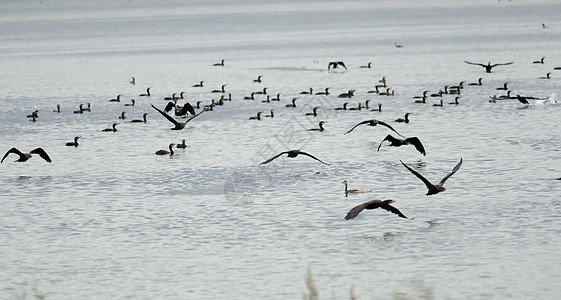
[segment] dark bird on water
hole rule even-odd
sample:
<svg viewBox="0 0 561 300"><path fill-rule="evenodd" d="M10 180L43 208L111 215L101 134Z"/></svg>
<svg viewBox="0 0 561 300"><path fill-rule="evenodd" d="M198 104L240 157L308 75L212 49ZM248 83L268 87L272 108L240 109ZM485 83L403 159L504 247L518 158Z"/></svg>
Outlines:
<svg viewBox="0 0 561 300"><path fill-rule="evenodd" d="M462 165L463 159L461 158L458 164L453 168L452 172L447 175L440 181L438 185L434 185L419 173L408 166L400 160L400 161L408 170L419 178L426 185L428 189L427 196L430 195L438 194L438 193L446 190L443 186L446 181L447 180L454 174L458 171L461 165Z"/></svg>
<svg viewBox="0 0 561 300"><path fill-rule="evenodd" d="M102 130L102 132L116 132L117 130L116 125L117 127L118 123L113 123L112 126L112 128L107 128Z"/></svg>
<svg viewBox="0 0 561 300"><path fill-rule="evenodd" d="M546 74L546 76L539 77L539 79L551 79L551 77L550 77L552 73L550 72Z"/></svg>
<svg viewBox="0 0 561 300"><path fill-rule="evenodd" d="M329 164L324 162L312 155L302 151L298 150L289 150L280 153L265 161L261 163L261 165L270 163L272 161L281 156L285 154L287 154L287 157L291 158L295 158L296 157L300 154L310 157L326 165L331 165Z"/></svg>
<svg viewBox="0 0 561 300"><path fill-rule="evenodd" d="M224 66L224 61L226 60L222 59L220 63L216 63L212 65L214 66Z"/></svg>
<svg viewBox="0 0 561 300"><path fill-rule="evenodd" d="M390 145L388 146L398 147L411 144L414 145L417 150L418 151L425 156L426 156L426 152L424 147L420 140L416 137L411 137L403 139L399 139L394 137L390 135L387 135L382 141L379 146L377 150L379 152L380 148L384 141L389 141Z"/></svg>
<svg viewBox="0 0 561 300"><path fill-rule="evenodd" d="M320 121L318 127L318 128L307 129L309 130L307 131L317 131L322 132L326 129L322 126L327 122L325 121Z"/></svg>
<svg viewBox="0 0 561 300"><path fill-rule="evenodd" d="M60 104L57 104L57 109L52 111L55 112L60 113L61 111L60 107L61 108Z"/></svg>
<svg viewBox="0 0 561 300"><path fill-rule="evenodd" d="M146 91L146 93L143 93L138 96L151 96L150 92L151 88L152 87L148 87Z"/></svg>
<svg viewBox="0 0 561 300"><path fill-rule="evenodd" d="M541 57L541 59L536 61L533 61L534 64L544 64L544 61L545 57Z"/></svg>
<svg viewBox="0 0 561 300"><path fill-rule="evenodd" d="M263 112L258 112L256 116L250 117L249 116L249 120L261 120L261 116Z"/></svg>
<svg viewBox="0 0 561 300"><path fill-rule="evenodd" d="M349 190L348 188L348 184L346 180L342 182L345 186L345 197L348 197L348 194L357 194L364 193L364 191L356 189L353 189Z"/></svg>
<svg viewBox="0 0 561 300"><path fill-rule="evenodd" d="M220 90L213 90L212 93L225 93L225 90L226 84L224 84L222 85Z"/></svg>
<svg viewBox="0 0 561 300"><path fill-rule="evenodd" d="M409 117L409 115L412 113L406 113L404 116L404 118L399 118L395 120L395 122L404 123L408 123L410 122Z"/></svg>
<svg viewBox="0 0 561 300"><path fill-rule="evenodd" d="M121 116L119 116L119 119L124 119L122 120L126 119L126 115L125 117L126 112L124 110L121 114Z"/></svg>
<svg viewBox="0 0 561 300"><path fill-rule="evenodd" d="M469 83L469 85L474 86L481 86L482 84L482 82L483 78L478 78L478 81L477 82Z"/></svg>
<svg viewBox="0 0 561 300"><path fill-rule="evenodd" d="M123 105L126 106L134 106L135 104L135 100L133 99L131 99L131 103L125 104Z"/></svg>
<svg viewBox="0 0 561 300"><path fill-rule="evenodd" d="M380 125L384 126L388 128L396 133L401 136L403 136L401 134L396 131L396 130L386 123L375 119L371 119L373 120L366 120L361 122L357 124L344 134L347 134L351 132L357 127L361 125L375 126Z"/></svg>
<svg viewBox="0 0 561 300"><path fill-rule="evenodd" d="M198 84L193 85L193 87L203 87L204 81L200 81L200 83Z"/></svg>
<svg viewBox="0 0 561 300"><path fill-rule="evenodd" d="M182 139L182 142L176 145L176 148L185 149L187 147L186 143L186 139Z"/></svg>
<svg viewBox="0 0 561 300"><path fill-rule="evenodd" d="M309 116L314 116L314 117L318 115L317 112L317 110L321 107L314 107L311 113L307 113L304 115Z"/></svg>
<svg viewBox="0 0 561 300"><path fill-rule="evenodd" d="M329 62L328 67L328 71L332 70L331 69L331 68L336 69L340 66L344 68L346 71L347 69L347 68L344 63L343 61L338 61L336 62Z"/></svg>
<svg viewBox="0 0 561 300"><path fill-rule="evenodd" d="M342 107L335 108L334 110L347 110L347 107L349 103L347 102L345 102Z"/></svg>
<svg viewBox="0 0 561 300"><path fill-rule="evenodd" d="M156 152L154 153L157 155L168 155L172 156L174 155L173 146L174 146L176 145L173 143L170 144L169 145L169 151L167 150L159 150Z"/></svg>
<svg viewBox="0 0 561 300"><path fill-rule="evenodd" d="M46 161L50 163L53 161L51 159L44 149L40 148L33 149L30 153L24 153L18 150L17 148L13 147L5 153L5 154L0 162L1 164L7 156L11 153L17 154L19 156L18 160L15 161L18 162L24 162L30 159L32 155L30 154L37 154Z"/></svg>
<svg viewBox="0 0 561 300"><path fill-rule="evenodd" d="M75 137L73 142L68 142L64 145L67 146L71 146L78 147L79 143L78 145L78 140L80 137L81 136L76 136L78 137Z"/></svg>
<svg viewBox="0 0 561 300"><path fill-rule="evenodd" d="M150 113L144 113L143 115L143 119L134 119L129 122L136 123L146 123L147 121L147 115Z"/></svg>
<svg viewBox="0 0 561 300"><path fill-rule="evenodd" d="M296 100L299 98L293 98L291 102L291 104L288 104L284 107L296 107Z"/></svg>
<svg viewBox="0 0 561 300"><path fill-rule="evenodd" d="M79 106L79 110L74 111L73 113L76 114L82 114L84 112L83 105L84 104L80 104Z"/></svg>
<svg viewBox="0 0 561 300"><path fill-rule="evenodd" d="M299 93L303 95L305 94L309 94L309 95L313 94L313 87L312 89L310 86L309 91L303 91Z"/></svg>
<svg viewBox="0 0 561 300"><path fill-rule="evenodd" d="M350 98L355 95L354 94L355 90L350 90L346 93L343 93L339 95L338 94L338 98Z"/></svg>
<svg viewBox="0 0 561 300"><path fill-rule="evenodd" d="M195 118L203 113L205 111L199 112L201 113L196 114L185 122L183 123L179 122L172 117L168 115L168 114L151 104L151 106L155 109L161 114L169 121L175 125L175 127L170 129L173 130L180 130L184 129L187 124L188 123Z"/></svg>
<svg viewBox="0 0 561 300"><path fill-rule="evenodd" d="M326 87L324 92L317 92L316 95L327 95L331 94L329 92L330 87Z"/></svg>
<svg viewBox="0 0 561 300"><path fill-rule="evenodd" d="M355 207L350 210L345 217L345 220L353 219L359 215L364 209L372 210L377 208L381 208L385 210L393 213L403 218L408 218L399 211L399 210L390 204L394 202L393 200L383 200L385 201L377 200L371 200L373 201L366 202Z"/></svg>
<svg viewBox="0 0 561 300"><path fill-rule="evenodd" d="M121 95L117 95L116 98L110 99L109 102L120 102Z"/></svg>
<svg viewBox="0 0 561 300"><path fill-rule="evenodd" d="M440 99L440 104L433 104L433 106L443 107L443 99Z"/></svg>
<svg viewBox="0 0 561 300"><path fill-rule="evenodd" d="M496 90L508 90L508 82L505 82L503 85L503 87L496 88Z"/></svg>
<svg viewBox="0 0 561 300"><path fill-rule="evenodd" d="M368 64L364 66L360 66L360 68L371 68L372 62L368 62Z"/></svg>
<svg viewBox="0 0 561 300"><path fill-rule="evenodd" d="M486 69L486 73L491 73L491 69L497 66L504 65L509 65L515 63L513 62L503 63L491 64L489 61L487 65L479 63L474 63L466 61L463 61L468 64L481 66Z"/></svg>
<svg viewBox="0 0 561 300"><path fill-rule="evenodd" d="M454 102L450 102L447 104L458 105L459 104L458 100L460 99L459 95L457 98L456 96Z"/></svg>
<svg viewBox="0 0 561 300"><path fill-rule="evenodd" d="M254 80L254 82L258 82L258 83L262 82L261 77L262 79L262 75L260 75L257 77L258 78Z"/></svg>
<svg viewBox="0 0 561 300"><path fill-rule="evenodd" d="M135 77L131 77L131 79L130 84L135 85L135 80L136 82Z"/></svg>

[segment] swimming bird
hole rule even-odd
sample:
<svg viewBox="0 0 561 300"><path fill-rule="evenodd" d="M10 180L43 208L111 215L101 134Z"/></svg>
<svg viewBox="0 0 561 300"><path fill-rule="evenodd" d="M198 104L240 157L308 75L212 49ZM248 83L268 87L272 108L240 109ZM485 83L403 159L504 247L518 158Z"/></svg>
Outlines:
<svg viewBox="0 0 561 300"><path fill-rule="evenodd" d="M119 119L124 119L122 120L126 119L125 115L126 113L124 110L121 114L121 116L119 116Z"/></svg>
<svg viewBox="0 0 561 300"><path fill-rule="evenodd" d="M550 77L552 73L550 72L546 74L546 76L539 77L539 79L551 79L551 77Z"/></svg>
<svg viewBox="0 0 561 300"><path fill-rule="evenodd" d="M427 90L423 91L423 92L421 96L415 96L412 98L417 99L421 99L427 97L427 96L429 92L430 91Z"/></svg>
<svg viewBox="0 0 561 300"><path fill-rule="evenodd" d="M316 95L327 95L331 94L329 92L330 87L326 87L324 92L317 92Z"/></svg>
<svg viewBox="0 0 561 300"><path fill-rule="evenodd" d="M120 99L121 95L117 95L116 98L110 99L109 102L120 102Z"/></svg>
<svg viewBox="0 0 561 300"><path fill-rule="evenodd" d="M226 60L222 59L220 63L216 63L212 65L214 66L224 66L224 61Z"/></svg>
<svg viewBox="0 0 561 300"><path fill-rule="evenodd" d="M373 109L370 111L375 111L382 112L382 104L380 103L378 103L378 109Z"/></svg>
<svg viewBox="0 0 561 300"><path fill-rule="evenodd" d="M369 104L371 100L370 99L366 99L368 100L365 100L365 108L367 109L371 108L369 106Z"/></svg>
<svg viewBox="0 0 561 300"><path fill-rule="evenodd" d="M87 103L86 106L87 104L87 108L83 108L84 113L86 111L91 112L91 103Z"/></svg>
<svg viewBox="0 0 561 300"><path fill-rule="evenodd" d="M249 117L249 120L261 120L261 116L263 112L258 112L256 116L252 117Z"/></svg>
<svg viewBox="0 0 561 300"><path fill-rule="evenodd" d="M404 46L395 42L394 43L395 48L401 48Z"/></svg>
<svg viewBox="0 0 561 300"><path fill-rule="evenodd" d="M175 127L170 129L173 130L180 130L184 129L187 124L188 123L195 118L203 113L205 111L199 112L201 113L196 114L185 122L183 123L181 123L176 120L165 112L159 109L153 105L151 103L151 106L155 109L161 114L169 121L175 125Z"/></svg>
<svg viewBox="0 0 561 300"><path fill-rule="evenodd" d="M543 23L541 24L543 29L548 28L550 28L544 24L546 23Z"/></svg>
<svg viewBox="0 0 561 300"><path fill-rule="evenodd" d="M124 104L124 106L134 106L135 104L135 100L133 99L131 99L131 103L127 104Z"/></svg>
<svg viewBox="0 0 561 300"><path fill-rule="evenodd" d="M143 115L143 119L134 119L129 122L133 123L146 123L147 121L147 115L150 113L144 113Z"/></svg>
<svg viewBox="0 0 561 300"><path fill-rule="evenodd" d="M310 86L309 91L303 91L299 93L301 94L309 94L309 95L313 94L313 87L312 89Z"/></svg>
<svg viewBox="0 0 561 300"><path fill-rule="evenodd" d="M372 209L381 208L385 210L393 213L403 218L408 218L399 211L399 210L390 204L394 202L394 200L383 200L385 201L377 200L371 200L373 201L366 202L355 207L350 210L345 217L345 221L346 220L354 219L361 212L365 209L372 210Z"/></svg>
<svg viewBox="0 0 561 300"><path fill-rule="evenodd" d="M395 95L395 91L394 90L390 88L386 88L386 91L384 92L377 93L380 95L390 96L394 96Z"/></svg>
<svg viewBox="0 0 561 300"><path fill-rule="evenodd" d="M357 110L362 110L362 103L359 102L357 106L358 107L352 107L347 110L354 110L352 111Z"/></svg>
<svg viewBox="0 0 561 300"><path fill-rule="evenodd" d="M258 78L252 81L257 82L259 83L262 82L261 77L262 79L262 75L260 75L257 77Z"/></svg>
<svg viewBox="0 0 561 300"><path fill-rule="evenodd" d="M374 119L370 119L372 120L366 120L361 122L357 124L345 133L345 135L351 132L357 127L361 125L375 126L380 125L384 126L388 128L396 133L401 136L403 136L401 134L396 131L396 130L386 123L385 122Z"/></svg>
<svg viewBox="0 0 561 300"><path fill-rule="evenodd" d="M296 107L296 100L299 98L293 98L291 102L291 104L288 104L284 106L286 107Z"/></svg>
<svg viewBox="0 0 561 300"><path fill-rule="evenodd" d="M389 141L391 144L388 146L398 147L411 144L414 145L417 150L418 151L425 156L426 156L426 152L424 147L420 140L416 137L411 137L403 139L399 139L394 137L390 135L387 135L382 141L379 146L377 150L378 152L380 148L384 141Z"/></svg>
<svg viewBox="0 0 561 300"><path fill-rule="evenodd" d="M267 94L267 89L269 88L265 87L264 87L262 91L255 92L255 94Z"/></svg>
<svg viewBox="0 0 561 300"><path fill-rule="evenodd" d="M454 102L450 102L447 104L457 105L460 103L458 101L460 97L458 96L456 97L455 98Z"/></svg>
<svg viewBox="0 0 561 300"><path fill-rule="evenodd" d="M226 84L224 84L222 85L220 90L213 90L212 93L225 93L225 88Z"/></svg>
<svg viewBox="0 0 561 300"><path fill-rule="evenodd" d="M182 142L178 144L176 144L176 148L185 149L187 147L186 143L186 139L182 139Z"/></svg>
<svg viewBox="0 0 561 300"><path fill-rule="evenodd" d="M338 98L350 98L355 95L354 94L355 90L350 90L346 93L343 93L338 96Z"/></svg>
<svg viewBox="0 0 561 300"><path fill-rule="evenodd" d="M138 96L151 96L150 92L151 88L152 87L148 87L146 91L146 93L143 93Z"/></svg>
<svg viewBox="0 0 561 300"><path fill-rule="evenodd" d="M368 64L364 66L360 66L360 68L371 68L372 62L368 62Z"/></svg>
<svg viewBox="0 0 561 300"><path fill-rule="evenodd" d="M380 93L379 88L384 86L376 85L375 88L375 90L371 90L366 93L374 93L378 94Z"/></svg>
<svg viewBox="0 0 561 300"><path fill-rule="evenodd" d="M443 107L443 99L440 99L440 104L433 104L433 106Z"/></svg>
<svg viewBox="0 0 561 300"><path fill-rule="evenodd" d="M73 142L68 142L64 145L67 146L71 146L78 147L79 143L78 145L78 140L80 137L81 136L76 136L78 137L75 137Z"/></svg>
<svg viewBox="0 0 561 300"><path fill-rule="evenodd" d="M175 100L177 99L176 94L177 96L177 93L173 93L171 97L165 97L164 100Z"/></svg>
<svg viewBox="0 0 561 300"><path fill-rule="evenodd" d="M265 117L266 117L274 118L274 109L272 109L271 108L270 113L269 115L265 115Z"/></svg>
<svg viewBox="0 0 561 300"><path fill-rule="evenodd" d="M271 98L271 101L280 101L280 94L282 93L278 93L276 97L275 98Z"/></svg>
<svg viewBox="0 0 561 300"><path fill-rule="evenodd" d="M335 108L334 110L347 110L347 107L349 103L347 102L345 102L342 107Z"/></svg>
<svg viewBox="0 0 561 300"><path fill-rule="evenodd" d="M416 100L413 102L417 103L421 103L425 104L427 99L427 97L423 97L422 100Z"/></svg>
<svg viewBox="0 0 561 300"><path fill-rule="evenodd" d="M304 115L309 116L314 116L314 117L318 115L317 112L317 110L321 107L315 107L314 106L313 111L312 113L307 113Z"/></svg>
<svg viewBox="0 0 561 300"><path fill-rule="evenodd" d="M262 100L262 103L270 103L271 99L270 101L270 95L267 95L267 96L266 100Z"/></svg>
<svg viewBox="0 0 561 300"><path fill-rule="evenodd" d="M486 69L486 73L491 73L491 69L497 66L502 65L509 65L515 63L513 62L503 63L491 64L489 61L487 65L479 63L474 63L466 61L463 62L473 65L477 65L481 66Z"/></svg>
<svg viewBox="0 0 561 300"><path fill-rule="evenodd" d="M57 109L52 111L55 112L60 113L61 112L61 108L60 104L57 104Z"/></svg>
<svg viewBox="0 0 561 300"><path fill-rule="evenodd" d="M193 87L203 87L204 85L204 81L200 81L200 83L198 84L193 85Z"/></svg>
<svg viewBox="0 0 561 300"><path fill-rule="evenodd" d="M395 122L404 123L408 123L410 122L409 117L412 113L406 113L404 117L405 118L399 118L395 120Z"/></svg>
<svg viewBox="0 0 561 300"><path fill-rule="evenodd" d="M452 172L447 175L440 181L438 185L434 185L419 173L408 166L400 160L400 161L408 170L419 178L426 185L428 189L427 196L430 195L438 194L438 193L446 190L447 189L443 187L443 185L447 179L448 179L459 170L460 166L462 165L463 159L461 158L458 164L453 168Z"/></svg>
<svg viewBox="0 0 561 300"><path fill-rule="evenodd" d="M473 86L476 85L481 86L482 84L482 82L483 78L478 78L478 81L473 83L469 83L469 85Z"/></svg>
<svg viewBox="0 0 561 300"><path fill-rule="evenodd" d="M133 85L135 85L135 77L131 77L131 81L129 83Z"/></svg>
<svg viewBox="0 0 561 300"><path fill-rule="evenodd" d="M30 154L37 154L46 161L50 163L53 161L51 159L44 149L40 148L33 149L33 150L28 153L24 153L18 150L17 148L13 147L5 153L5 154L0 162L1 164L7 156L11 153L17 154L19 156L18 160L15 161L18 162L24 162L30 159L32 155Z"/></svg>
<svg viewBox="0 0 561 300"><path fill-rule="evenodd" d="M347 70L347 68L344 63L343 61L338 61L336 62L329 62L328 67L328 71L332 70L331 69L331 68L335 69L339 67L340 66L341 66Z"/></svg>
<svg viewBox="0 0 561 300"><path fill-rule="evenodd" d="M36 120L38 117L38 110L35 111L31 113L33 114L30 115L32 119L31 121L34 122L36 122Z"/></svg>
<svg viewBox="0 0 561 300"><path fill-rule="evenodd" d="M260 164L262 165L267 164L279 157L285 154L287 154L287 157L292 158L294 158L301 154L302 155L304 155L316 160L323 164L327 165L331 165L329 164L324 162L312 155L308 153L298 150L289 150L280 153L265 161Z"/></svg>
<svg viewBox="0 0 561 300"><path fill-rule="evenodd" d="M322 126L327 122L325 121L320 121L319 123L319 127L317 128L308 129L308 131L317 131L322 132L326 129Z"/></svg>
<svg viewBox="0 0 561 300"><path fill-rule="evenodd" d="M496 90L508 90L508 82L505 82L503 85L503 87L496 88Z"/></svg>
<svg viewBox="0 0 561 300"><path fill-rule="evenodd" d="M154 153L157 155L168 155L172 156L174 155L173 146L174 146L176 145L173 143L170 144L169 145L169 151L167 150L159 150L156 152Z"/></svg>
<svg viewBox="0 0 561 300"><path fill-rule="evenodd" d="M117 130L116 125L117 127L118 123L113 123L112 126L112 128L107 128L102 130L102 132L116 132Z"/></svg>
<svg viewBox="0 0 561 300"><path fill-rule="evenodd" d="M364 191L356 189L348 190L348 184L346 180L342 182L345 186L345 197L348 197L348 194L355 194L364 193Z"/></svg>
<svg viewBox="0 0 561 300"><path fill-rule="evenodd" d="M254 100L255 98L254 99L255 92L252 92L250 96L246 96L245 95L244 100Z"/></svg>
<svg viewBox="0 0 561 300"><path fill-rule="evenodd" d="M544 64L544 61L545 57L541 57L541 59L537 61L533 61L534 64Z"/></svg>
<svg viewBox="0 0 561 300"><path fill-rule="evenodd" d="M82 114L84 112L83 105L84 104L80 104L79 106L79 110L74 111L73 113L76 114Z"/></svg>
<svg viewBox="0 0 561 300"><path fill-rule="evenodd" d="M554 67L554 70L561 70L561 67Z"/></svg>

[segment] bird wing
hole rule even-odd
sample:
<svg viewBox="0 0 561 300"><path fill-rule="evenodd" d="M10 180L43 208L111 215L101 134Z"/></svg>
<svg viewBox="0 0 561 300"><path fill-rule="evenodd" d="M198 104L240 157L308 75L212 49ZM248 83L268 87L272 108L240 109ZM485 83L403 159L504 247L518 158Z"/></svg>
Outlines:
<svg viewBox="0 0 561 300"><path fill-rule="evenodd" d="M331 165L328 163L326 163L322 161L314 156L308 153L300 151L299 154L305 155L310 157L326 165Z"/></svg>
<svg viewBox="0 0 561 300"><path fill-rule="evenodd" d="M269 163L275 159L281 156L281 155L289 153L291 151L285 151L283 152L282 152L265 161L261 163L261 165Z"/></svg>
<svg viewBox="0 0 561 300"><path fill-rule="evenodd" d="M486 65L479 63L474 63L466 61L463 61L468 64L482 66L482 67L486 67Z"/></svg>
<svg viewBox="0 0 561 300"><path fill-rule="evenodd" d="M507 63L501 63L493 64L492 67L494 67L500 65L509 65L515 63L513 62L509 62Z"/></svg>
<svg viewBox="0 0 561 300"><path fill-rule="evenodd" d="M196 114L194 109L189 103L185 103L181 111L182 113L182 115L185 115L188 111L191 115L195 116Z"/></svg>
<svg viewBox="0 0 561 300"><path fill-rule="evenodd" d="M416 171L411 168L404 163L400 160L400 161L409 171L415 175L422 181L424 182L428 189L435 188L435 186L429 181L424 177Z"/></svg>
<svg viewBox="0 0 561 300"><path fill-rule="evenodd" d="M347 68L343 62L341 61L337 63L342 66L346 69L347 69Z"/></svg>
<svg viewBox="0 0 561 300"><path fill-rule="evenodd" d="M439 185L442 186L448 178L449 178L455 173L458 171L463 162L463 161L462 157L459 162L453 169L451 173L450 173L446 176L440 181Z"/></svg>
<svg viewBox="0 0 561 300"><path fill-rule="evenodd" d="M392 136L388 134L382 141L378 147L377 151L379 152L379 150L384 141L386 141L386 140L391 142L392 144L396 141L398 140Z"/></svg>
<svg viewBox="0 0 561 300"><path fill-rule="evenodd" d="M29 153L33 154L37 154L42 158L48 162L51 163L52 161L51 159L44 149L40 148L36 148Z"/></svg>
<svg viewBox="0 0 561 300"><path fill-rule="evenodd" d="M361 204L354 207L349 211L345 217L345 220L348 220L353 219L361 212L365 209L365 207L374 202L380 200L374 200L364 203Z"/></svg>
<svg viewBox="0 0 561 300"><path fill-rule="evenodd" d="M336 64L332 62L331 61L328 65L328 71L329 71L332 65L336 67Z"/></svg>
<svg viewBox="0 0 561 300"><path fill-rule="evenodd" d="M380 207L388 211L398 215L398 216L403 218L407 218L406 216L401 213L398 209L391 205L387 204L388 205L383 205Z"/></svg>
<svg viewBox="0 0 561 300"><path fill-rule="evenodd" d="M369 123L372 120L365 120L367 121L363 121L357 124L344 134L347 134L354 130L357 126Z"/></svg>
<svg viewBox="0 0 561 300"><path fill-rule="evenodd" d="M416 137L409 137L411 138L406 138L405 141L410 143L414 145L417 150L425 156L426 156L426 152L424 147L420 140Z"/></svg>
<svg viewBox="0 0 561 300"><path fill-rule="evenodd" d="M195 114L194 115L194 116L190 118L184 123L183 122L183 126L190 122L192 120L197 117L203 113L205 112L203 111L199 112L201 113Z"/></svg>
<svg viewBox="0 0 561 300"><path fill-rule="evenodd" d="M14 147L12 148L6 152L1 161L0 162L1 164L7 156L11 153L14 153L20 156L21 157L25 157L25 156L22 152L17 149L17 148Z"/></svg>
<svg viewBox="0 0 561 300"><path fill-rule="evenodd" d="M182 127L185 126L181 123L177 121L172 117L168 115L168 114L151 104L151 106L155 109L167 119L177 127ZM189 121L188 119L187 123Z"/></svg>
<svg viewBox="0 0 561 300"><path fill-rule="evenodd" d="M170 101L169 103L168 101L168 103L164 109L164 112L168 112L175 108L175 103Z"/></svg>
<svg viewBox="0 0 561 300"><path fill-rule="evenodd" d="M404 136L399 133L393 128L388 124L384 122L380 121L377 122L379 123L377 124L382 125L388 128L393 131L399 135L403 137Z"/></svg>

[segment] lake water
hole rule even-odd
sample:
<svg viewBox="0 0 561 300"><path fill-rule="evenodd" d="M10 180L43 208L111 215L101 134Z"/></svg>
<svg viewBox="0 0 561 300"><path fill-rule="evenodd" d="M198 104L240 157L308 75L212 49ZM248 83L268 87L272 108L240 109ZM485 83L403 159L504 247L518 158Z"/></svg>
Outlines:
<svg viewBox="0 0 561 300"><path fill-rule="evenodd" d="M561 91L561 37L560 1L235 1L192 1L182 4L172 1L1 1L0 8L0 152L15 147L26 152L42 146L53 159L50 165L37 156L22 164L13 153L0 166L0 299L21 299L36 294L52 299L296 299L306 292L305 277L309 267L322 299L348 299L351 288L358 299L556 299L561 297L561 217L560 105L525 105L513 99L489 103L489 96L506 93L495 89L507 82L514 94L555 99ZM168 130L173 126L149 105L164 108L166 96L184 91L188 102L208 104L222 94L210 92L224 84L234 100L201 115L181 131ZM419 136L428 153L424 157L411 146L397 148L379 144L390 131L384 127L359 126L347 136L343 133L368 118L385 121L405 136ZM444 95L444 107L434 107L440 98L430 97L425 105L413 102L425 90L435 93L447 86L474 82L483 77L483 86L465 86L458 105L447 105L455 96ZM463 157L461 169L446 182L447 191L428 197L423 183L401 165L400 159L436 183ZM353 206L375 199L392 199L409 221L380 209L362 212L355 220L343 220ZM260 167L260 162L288 149L302 149L329 163L328 167L307 157L281 158ZM266 87L270 95L281 93L281 102L262 103L263 94L251 102L242 98ZM188 146L171 157L153 153L185 138ZM366 110L333 110L348 101L351 108L369 99L371 109L382 103L382 112ZM384 75L395 96L385 96L369 93ZM497 67L489 75L480 67L463 62L516 63ZM342 180L366 193L344 197ZM256 121L247 118L274 108L275 117ZM330 61L343 61L349 70L326 71ZM331 95L299 95L311 87L315 93L329 86ZM80 104L90 102L91 112L73 114ZM409 124L392 122L407 112L412 113ZM63 146L77 136L81 136L79 148ZM324 132L310 131L320 120L326 121ZM351 100L336 97L351 89L357 90ZM149 112L147 124L128 123ZM36 123L25 117L37 108L40 112ZM118 121L118 132L100 132ZM319 105L318 117L304 115ZM137 96L151 86L151 97ZM297 96L296 108L284 107ZM121 93L121 103L108 101ZM224 58L225 67L211 66ZM531 63L545 56L545 64ZM552 71L551 80L539 78ZM191 87L203 79L203 88ZM134 97L136 106L124 106ZM59 103L63 112L52 112ZM371 62L373 68L358 68ZM128 119L118 119L123 110ZM262 74L261 84L253 81Z"/></svg>

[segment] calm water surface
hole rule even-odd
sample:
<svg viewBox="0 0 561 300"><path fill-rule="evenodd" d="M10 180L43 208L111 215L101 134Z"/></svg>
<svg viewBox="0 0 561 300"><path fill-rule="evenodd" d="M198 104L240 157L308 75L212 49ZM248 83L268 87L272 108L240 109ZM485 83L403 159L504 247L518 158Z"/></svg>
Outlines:
<svg viewBox="0 0 561 300"><path fill-rule="evenodd" d="M26 152L42 146L54 160L51 165L37 157L20 164L12 154L0 165L0 299L21 297L33 282L48 299L298 299L305 291L306 267L310 267L322 298L347 298L352 286L358 299L428 298L445 299L556 299L561 297L560 223L561 163L560 105L523 105L514 99L489 104L489 95L505 93L495 89L507 81L514 94L543 97L560 94L561 62L561 7L558 1L475 1L404 1L267 1L263 2L193 1L183 5L170 1L98 1L88 4L71 1L3 1L0 5L0 149L3 153L14 146ZM234 100L193 120L185 130L178 131L149 105L165 106L164 97L184 90L189 103L209 104L223 83ZM383 127L360 126L350 134L343 133L361 121L375 118L387 122L404 135L420 137L428 153L423 157L412 146L376 148L390 131ZM473 82L483 76L483 86L465 86L459 105L448 105L455 97L446 94L443 107L434 107L439 98L430 98L426 104L416 104L412 98L427 89L433 93L462 81ZM400 158L436 183L463 157L463 167L446 183L447 191L427 198L425 186L399 163ZM344 221L345 213L355 205L374 199L392 199L409 221L383 211L365 211L354 220ZM305 157L281 158L263 167L258 164L279 152L299 148L332 164L325 166ZM271 95L281 94L281 102L245 101L241 98L266 87ZM155 151L186 138L188 147L171 157L153 155ZM382 103L383 111L334 111L346 101L353 107L369 98L371 109ZM368 94L384 75L396 96ZM497 66L489 75L481 68L464 62L516 62L511 66ZM327 73L327 63L343 59L349 71ZM366 192L345 198L341 181ZM254 121L247 118L274 108L275 118ZM311 87L317 92L331 86L331 96L299 95ZM92 112L73 114L79 104L91 102ZM409 125L392 122L407 112L412 113ZM79 148L63 146L75 136L82 136ZM35 109L41 110L36 124L24 117ZM356 96L345 101L336 96L353 88ZM149 112L147 124L127 123ZM100 132L115 122L120 123L118 132ZM307 131L325 120L325 132ZM284 107L293 97L298 97L296 109ZM303 116L319 105L319 117ZM136 96L152 86L152 97ZM132 97L138 101L134 107L124 106ZM107 102L121 93L122 103ZM537 78L553 71L550 81ZM531 63L545 55L545 64ZM211 66L225 58L225 67ZM373 69L358 68L372 61ZM191 87L204 79L204 88ZM261 83L252 82L259 75L264 75ZM124 110L128 120L117 119ZM61 103L62 113L53 111Z"/></svg>

